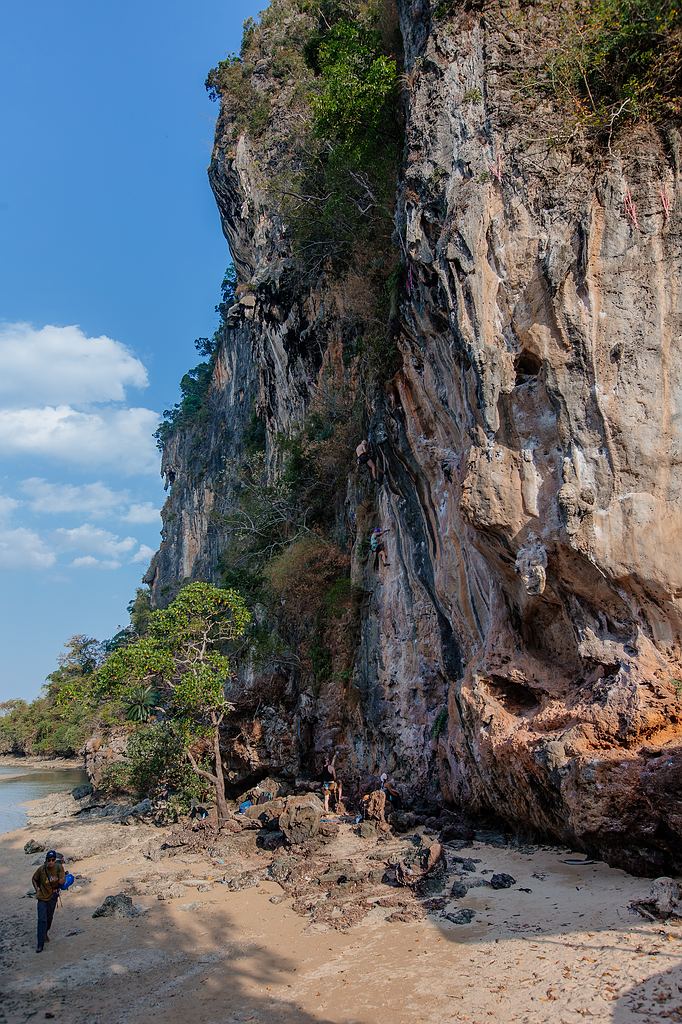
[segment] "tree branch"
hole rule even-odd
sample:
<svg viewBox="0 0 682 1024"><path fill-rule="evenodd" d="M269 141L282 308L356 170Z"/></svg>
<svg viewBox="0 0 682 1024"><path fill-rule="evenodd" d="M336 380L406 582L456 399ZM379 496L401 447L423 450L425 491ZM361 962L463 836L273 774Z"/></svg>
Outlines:
<svg viewBox="0 0 682 1024"><path fill-rule="evenodd" d="M199 767L195 759L188 748L186 754L191 764L194 771L199 775L209 780L214 785L218 784L217 776Z"/></svg>

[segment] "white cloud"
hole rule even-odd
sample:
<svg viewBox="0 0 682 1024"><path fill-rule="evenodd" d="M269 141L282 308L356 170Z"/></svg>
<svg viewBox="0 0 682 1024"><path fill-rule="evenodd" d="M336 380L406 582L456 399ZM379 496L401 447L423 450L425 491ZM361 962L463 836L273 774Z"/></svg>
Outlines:
<svg viewBox="0 0 682 1024"><path fill-rule="evenodd" d="M120 568L122 563L116 560L103 560L95 558L94 556L89 555L87 556L81 556L76 558L70 563L73 568L90 568L104 570L114 570Z"/></svg>
<svg viewBox="0 0 682 1024"><path fill-rule="evenodd" d="M25 323L0 324L0 398L6 406L18 407L57 404L88 405L92 403L124 400L127 387L145 388L148 383L147 373L143 364L121 343L105 336L88 338L77 325L62 327L48 325L39 329Z"/></svg>
<svg viewBox="0 0 682 1024"><path fill-rule="evenodd" d="M158 508L151 502L144 502L142 503L135 503L130 506L126 514L121 517L123 521L135 524L146 524L160 522L160 513Z"/></svg>
<svg viewBox="0 0 682 1024"><path fill-rule="evenodd" d="M19 502L13 498L2 495L0 495L0 523L5 523L10 519L14 511L18 507Z"/></svg>
<svg viewBox="0 0 682 1024"><path fill-rule="evenodd" d="M132 563L148 563L156 551L147 545L142 544L131 560Z"/></svg>
<svg viewBox="0 0 682 1024"><path fill-rule="evenodd" d="M49 568L55 564L56 559L55 555L35 532L24 528L0 530L0 569L10 570L25 569L44 569Z"/></svg>
<svg viewBox="0 0 682 1024"><path fill-rule="evenodd" d="M152 436L159 420L158 414L146 408L102 409L96 412L81 412L67 405L53 407L0 410L0 446L6 455L33 455L59 459L81 466L107 467L128 475L158 472L159 457Z"/></svg>
<svg viewBox="0 0 682 1024"><path fill-rule="evenodd" d="M55 531L55 536L59 545L67 549L75 549L86 555L102 556L110 560L117 560L124 556L129 555L138 545L137 539L130 537L120 538L109 531L84 523L81 527L70 529L61 528ZM80 556L71 564L82 563Z"/></svg>
<svg viewBox="0 0 682 1024"><path fill-rule="evenodd" d="M28 497L28 505L32 512L42 514L60 514L73 512L85 516L99 516L113 514L124 504L129 501L128 491L115 491L98 481L90 484L77 485L60 483L51 483L41 478L33 477L24 480L20 485L22 493Z"/></svg>

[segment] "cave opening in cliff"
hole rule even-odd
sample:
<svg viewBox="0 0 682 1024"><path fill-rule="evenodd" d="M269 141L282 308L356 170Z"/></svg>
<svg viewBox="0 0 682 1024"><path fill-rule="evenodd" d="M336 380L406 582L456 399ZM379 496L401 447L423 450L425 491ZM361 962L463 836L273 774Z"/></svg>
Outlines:
<svg viewBox="0 0 682 1024"><path fill-rule="evenodd" d="M488 687L492 694L502 705L508 711L513 714L520 714L535 709L539 706L539 702L532 690L521 684L493 674L487 681Z"/></svg>
<svg viewBox="0 0 682 1024"><path fill-rule="evenodd" d="M517 387L536 379L539 375L542 365L540 358L535 354L527 350L523 350L515 357L515 370L516 374L515 385Z"/></svg>

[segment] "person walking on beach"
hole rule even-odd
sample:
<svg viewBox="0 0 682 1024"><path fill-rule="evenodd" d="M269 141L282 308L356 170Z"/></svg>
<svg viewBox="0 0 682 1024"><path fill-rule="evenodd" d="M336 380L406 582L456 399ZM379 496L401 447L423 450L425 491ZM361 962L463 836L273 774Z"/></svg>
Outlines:
<svg viewBox="0 0 682 1024"><path fill-rule="evenodd" d="M53 849L46 853L45 863L37 869L32 878L32 882L37 898L37 953L43 952L45 941L49 941L49 933L57 903L61 886L65 883L66 878L63 864L57 861L57 853Z"/></svg>

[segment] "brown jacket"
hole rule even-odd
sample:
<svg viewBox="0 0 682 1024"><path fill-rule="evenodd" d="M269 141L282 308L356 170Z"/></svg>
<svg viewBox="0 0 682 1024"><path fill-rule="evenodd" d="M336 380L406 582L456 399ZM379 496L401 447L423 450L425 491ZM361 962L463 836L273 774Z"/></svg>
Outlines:
<svg viewBox="0 0 682 1024"><path fill-rule="evenodd" d="M45 864L37 869L32 878L32 882L36 895L39 900L48 901L65 881L65 870L63 864L57 862L53 869L49 870Z"/></svg>

